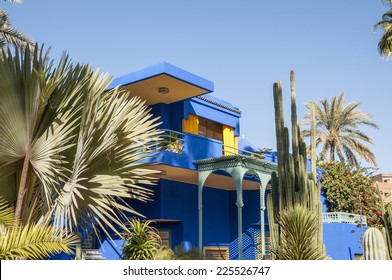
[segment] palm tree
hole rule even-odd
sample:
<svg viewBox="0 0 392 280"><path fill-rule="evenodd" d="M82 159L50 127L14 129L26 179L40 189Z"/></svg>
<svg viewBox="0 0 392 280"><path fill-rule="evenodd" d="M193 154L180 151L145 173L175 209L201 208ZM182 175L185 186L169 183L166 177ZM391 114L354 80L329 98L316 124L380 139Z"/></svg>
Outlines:
<svg viewBox="0 0 392 280"><path fill-rule="evenodd" d="M0 48L4 48L10 45L13 45L19 49L23 49L28 47L32 50L34 46L32 40L16 29L11 26L11 23L6 13L3 9L0 9ZM21 3L21 0L0 0L6 2L17 3Z"/></svg>
<svg viewBox="0 0 392 280"><path fill-rule="evenodd" d="M381 55L386 56L388 57L392 55L392 4L392 0L383 0L384 3L390 5L391 9L384 14L383 13L382 20L378 22L374 25L374 27L375 31L376 29L381 28L384 32L383 36L381 38L378 44L378 50Z"/></svg>
<svg viewBox="0 0 392 280"><path fill-rule="evenodd" d="M373 140L358 128L361 126L368 126L378 128L376 124L371 121L372 115L364 113L356 108L361 104L358 102L351 102L344 105L344 92L338 96L332 97L330 101L326 100L321 100L321 107L314 103L316 120L316 146L322 143L321 158L324 161L329 150L329 160L334 161L336 152L341 162L349 161L348 163L356 166L359 164L357 155L365 160L374 166L376 166L375 156L365 144L374 144ZM301 132L303 137L310 137L310 130L306 129ZM308 113L305 120L300 124L309 124L310 115ZM309 109L310 103L306 105Z"/></svg>
<svg viewBox="0 0 392 280"><path fill-rule="evenodd" d="M147 164L141 161L152 155L151 151L159 137L157 120L153 119L147 108L139 98L129 99L126 93L118 88L106 91L112 80L109 76L92 70L90 66L71 63L65 54L55 68L46 53L36 47L33 55L26 49L23 54L6 52L5 59L0 62L0 193L8 202L15 203L15 215L20 224L45 224L51 220L56 226L73 232L100 229L109 236L108 227L116 234L127 229L125 221L128 214L140 214L129 205L132 199L147 201L151 194L150 190L142 185L151 184L152 180L148 176L152 171L146 169Z"/></svg>
<svg viewBox="0 0 392 280"><path fill-rule="evenodd" d="M77 239L76 235L69 234L64 230L48 225L29 225L21 226L17 225L14 215L14 210L4 199L0 197L0 260L31 259L42 259L59 252L72 253L71 247L76 245Z"/></svg>

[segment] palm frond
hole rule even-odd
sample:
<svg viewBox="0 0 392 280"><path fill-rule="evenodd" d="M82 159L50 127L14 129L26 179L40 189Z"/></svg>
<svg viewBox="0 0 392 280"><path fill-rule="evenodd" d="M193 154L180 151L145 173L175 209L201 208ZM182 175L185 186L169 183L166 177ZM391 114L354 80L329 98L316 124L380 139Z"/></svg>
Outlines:
<svg viewBox="0 0 392 280"><path fill-rule="evenodd" d="M2 230L0 230L2 232L7 228L9 228L15 225L14 211L7 201L5 201L1 196L0 199L0 228L2 228Z"/></svg>
<svg viewBox="0 0 392 280"><path fill-rule="evenodd" d="M15 3L19 4L22 3L22 0L0 0L3 2Z"/></svg>
<svg viewBox="0 0 392 280"><path fill-rule="evenodd" d="M77 239L75 235L68 233L64 230L59 229L49 225L37 225L29 224L24 226L20 226L15 219L15 215L14 208L9 205L10 204L0 197L0 260L25 259L43 259L53 254L63 252L68 253L72 253L71 247L76 245Z"/></svg>
<svg viewBox="0 0 392 280"><path fill-rule="evenodd" d="M43 259L51 255L62 252L70 254L72 253L71 247L76 245L77 239L75 235L68 234L65 230L61 230L51 226L31 225L20 227L15 227L9 230L6 230L0 237L0 259L4 260L25 259L34 259L36 260Z"/></svg>
<svg viewBox="0 0 392 280"><path fill-rule="evenodd" d="M158 139L159 132L154 128L159 124L151 116L143 102L136 98L129 100L125 94L117 89L101 94L107 88L111 81L107 76L99 76L95 71L91 77L92 81L84 100L84 107L78 132L76 152L66 155L72 157L73 166L69 181L66 184L56 205L55 222L68 221L66 227L73 229L79 225L83 216L84 223L97 225L104 231L103 224L118 234L116 225L125 230L124 224L121 220L122 211L137 214L135 210L119 202L118 198L147 200L150 194L149 190L140 186L140 184L150 184L152 179L145 176L152 173L144 169L145 164L141 161L148 157L153 145ZM84 215L85 210L90 214Z"/></svg>

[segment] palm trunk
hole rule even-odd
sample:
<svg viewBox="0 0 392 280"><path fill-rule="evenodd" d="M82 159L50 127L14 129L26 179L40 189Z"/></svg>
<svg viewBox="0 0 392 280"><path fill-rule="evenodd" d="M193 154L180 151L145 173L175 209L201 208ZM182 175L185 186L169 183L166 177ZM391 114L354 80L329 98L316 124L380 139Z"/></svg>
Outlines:
<svg viewBox="0 0 392 280"><path fill-rule="evenodd" d="M332 143L331 142L330 149L330 161L334 162L335 160L335 145Z"/></svg>
<svg viewBox="0 0 392 280"><path fill-rule="evenodd" d="M30 150L28 149L25 156L22 170L20 182L18 192L15 210L15 217L18 222L20 222L23 215L23 207L25 196L27 190L28 178L30 163Z"/></svg>

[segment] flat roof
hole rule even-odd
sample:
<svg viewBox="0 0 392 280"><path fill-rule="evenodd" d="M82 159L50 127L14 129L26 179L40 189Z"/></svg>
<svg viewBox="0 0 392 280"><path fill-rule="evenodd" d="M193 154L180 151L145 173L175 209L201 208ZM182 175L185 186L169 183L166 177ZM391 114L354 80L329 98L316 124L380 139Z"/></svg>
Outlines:
<svg viewBox="0 0 392 280"><path fill-rule="evenodd" d="M108 88L108 90L118 86L122 87L129 91L130 96L139 96L146 101L148 105L159 103L164 103L169 104L178 101L206 94L214 91L214 84L210 81L166 62L163 62L158 64L114 79ZM164 92L159 90L165 88Z"/></svg>

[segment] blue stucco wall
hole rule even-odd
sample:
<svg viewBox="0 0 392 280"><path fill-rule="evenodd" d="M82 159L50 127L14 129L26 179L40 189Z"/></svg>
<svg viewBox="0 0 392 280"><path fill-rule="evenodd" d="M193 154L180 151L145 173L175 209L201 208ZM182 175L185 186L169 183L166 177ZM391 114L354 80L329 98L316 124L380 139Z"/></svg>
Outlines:
<svg viewBox="0 0 392 280"><path fill-rule="evenodd" d="M366 227L361 228L356 226L352 224L336 223L323 223L323 240L326 247L327 252L327 256L329 256L335 260L354 260L354 254L362 254L362 249L361 236L366 231Z"/></svg>
<svg viewBox="0 0 392 280"><path fill-rule="evenodd" d="M161 219L174 219L182 221L182 233L183 239L176 242L173 239L173 247L177 246L183 241L190 242L193 247L198 246L198 215L197 186L193 185L166 180L161 180L161 205L162 209L161 214ZM229 192L222 190L204 187L203 192L203 245L209 245L216 243L230 243L230 234L229 227L230 223L229 206Z"/></svg>
<svg viewBox="0 0 392 280"><path fill-rule="evenodd" d="M194 247L198 247L198 217L197 186L189 184L167 180L160 180L157 186L153 187L154 191L153 201L145 203L135 201L131 202L135 209L146 215L146 219L162 219L177 220L172 222L161 222L153 225L159 229L170 229L172 237L172 249L186 241ZM228 191L204 187L203 192L203 246L230 246L230 259L238 259L238 228L237 223L238 219L236 201L236 191ZM362 254L361 241L361 235L367 228L359 228L355 225L339 223L333 224L323 223L323 238L327 251L327 255L336 260L347 260L354 259L356 254ZM244 205L243 210L243 259L255 259L255 247L254 240L255 230L259 231L260 216L259 190L245 190L243 194ZM120 259L122 241L116 238L113 243L105 239L100 249L106 259ZM266 211L265 216L265 222L268 223Z"/></svg>
<svg viewBox="0 0 392 280"><path fill-rule="evenodd" d="M161 103L150 106L151 110L151 114L156 117L159 117L159 122L161 122L159 129L167 129L176 131L181 132L182 130L182 122L184 111L184 103L185 102L181 101L173 103L169 104L165 104Z"/></svg>

